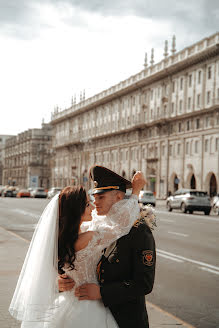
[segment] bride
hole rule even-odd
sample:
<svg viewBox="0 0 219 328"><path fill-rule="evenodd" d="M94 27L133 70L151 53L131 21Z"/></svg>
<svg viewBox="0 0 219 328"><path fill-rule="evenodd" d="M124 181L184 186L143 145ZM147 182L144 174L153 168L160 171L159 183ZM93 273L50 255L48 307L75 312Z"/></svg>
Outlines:
<svg viewBox="0 0 219 328"><path fill-rule="evenodd" d="M124 235L128 234L132 226L139 214L138 195L145 183L144 177L141 172L137 172L132 179L132 196L129 200L122 199L121 193L116 191L117 202L111 207L107 215L99 217L88 200L84 187L66 187L50 201L43 213L34 234L21 271L19 278L9 309L11 315L22 322L21 328L84 328L89 326L89 328L114 328L119 327L110 312L99 300L86 301L80 302L75 296L75 288L85 283L97 283L96 266L102 254L102 250ZM75 287L70 291L59 293L57 279L58 273L65 273L75 281ZM93 219L91 231L82 232L81 227L82 223Z"/></svg>

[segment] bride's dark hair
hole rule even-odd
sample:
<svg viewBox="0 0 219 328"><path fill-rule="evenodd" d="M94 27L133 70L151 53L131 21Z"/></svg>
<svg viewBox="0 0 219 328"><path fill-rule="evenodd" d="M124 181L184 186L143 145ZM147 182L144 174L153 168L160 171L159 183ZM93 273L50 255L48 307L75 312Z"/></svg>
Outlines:
<svg viewBox="0 0 219 328"><path fill-rule="evenodd" d="M78 238L79 229L81 220L81 217L85 211L87 201L87 197L86 190L82 187L75 187L69 186L64 188L61 192L59 196L59 225L58 248L58 264L59 274L64 272L62 269L65 263L68 263L70 268L74 269L75 254L75 250L74 245Z"/></svg>

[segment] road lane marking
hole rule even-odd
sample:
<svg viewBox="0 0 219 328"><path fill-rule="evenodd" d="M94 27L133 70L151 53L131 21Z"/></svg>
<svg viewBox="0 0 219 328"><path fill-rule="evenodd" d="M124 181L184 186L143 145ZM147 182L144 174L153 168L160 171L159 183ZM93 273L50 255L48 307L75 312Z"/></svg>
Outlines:
<svg viewBox="0 0 219 328"><path fill-rule="evenodd" d="M17 234L11 231L4 228L5 227L0 226L0 230L1 229L14 236L17 237L17 238L22 240L28 243L30 243L30 240L28 240Z"/></svg>
<svg viewBox="0 0 219 328"><path fill-rule="evenodd" d="M161 218L158 220L166 222L172 222L170 223L176 222L174 220L166 219L161 219Z"/></svg>
<svg viewBox="0 0 219 328"><path fill-rule="evenodd" d="M175 320L177 322L174 324L170 324L174 327L178 326L182 326L186 328L195 328L195 327L179 318L172 314L162 309L158 306L152 303L147 300L146 299L146 303L150 306L157 310L165 315L166 315Z"/></svg>
<svg viewBox="0 0 219 328"><path fill-rule="evenodd" d="M160 254L162 253L157 252L158 255L164 258L166 258L177 262L181 262L181 263L185 261L181 260L180 260L176 258L168 256L169 255Z"/></svg>
<svg viewBox="0 0 219 328"><path fill-rule="evenodd" d="M219 271L212 270L204 267L201 267L199 268L205 271L209 271L207 272L213 273L219 275Z"/></svg>
<svg viewBox="0 0 219 328"><path fill-rule="evenodd" d="M213 218L209 216L201 216L197 214L188 214L177 212L171 212L159 210L155 210L155 213L158 214L166 214L171 215L171 216L175 214L177 215L184 216L184 218L188 218L190 220L194 218L195 219L205 220L219 222L219 216L217 220L217 218Z"/></svg>
<svg viewBox="0 0 219 328"><path fill-rule="evenodd" d="M172 234L184 237L188 237L190 235L186 234L180 233L169 231L167 232L170 234Z"/></svg>
<svg viewBox="0 0 219 328"><path fill-rule="evenodd" d="M157 251L165 255L167 255L171 257L171 256L184 261L190 262L195 264L199 264L197 265L204 267L218 271L219 271L219 267L212 265L202 262L194 260L178 255L165 251L161 250L162 249L157 249Z"/></svg>
<svg viewBox="0 0 219 328"><path fill-rule="evenodd" d="M39 218L40 215L31 213L32 212L28 212L21 209L11 209L11 211L21 214L27 216L32 217L36 219Z"/></svg>

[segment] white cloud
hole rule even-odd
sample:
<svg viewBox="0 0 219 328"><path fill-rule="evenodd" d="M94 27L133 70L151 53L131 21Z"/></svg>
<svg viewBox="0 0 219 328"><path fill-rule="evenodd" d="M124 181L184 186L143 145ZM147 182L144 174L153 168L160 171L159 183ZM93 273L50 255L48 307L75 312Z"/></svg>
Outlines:
<svg viewBox="0 0 219 328"><path fill-rule="evenodd" d="M140 17L132 15L114 16L110 15L105 16L100 12L89 12L72 6L67 2L55 6L50 3L42 5L32 2L31 7L35 14L32 18L33 23L26 26L9 24L7 30L5 26L0 35L0 40L2 49L0 67L1 112L0 129L0 134L17 133L33 127L40 127L41 121L43 117L48 121L55 105L59 105L63 108L70 106L72 94L77 93L79 99L79 92L85 89L87 95L93 95L141 70L143 66L145 50L150 60L150 48L155 47L155 61L161 60L164 41L167 37L170 41L173 34L177 36L177 48L189 45L187 36L180 26L175 25L175 21ZM21 39L9 36L9 29L15 28L17 33L20 27L20 35L25 32L29 37ZM191 42L198 41L193 39L195 34L191 33Z"/></svg>

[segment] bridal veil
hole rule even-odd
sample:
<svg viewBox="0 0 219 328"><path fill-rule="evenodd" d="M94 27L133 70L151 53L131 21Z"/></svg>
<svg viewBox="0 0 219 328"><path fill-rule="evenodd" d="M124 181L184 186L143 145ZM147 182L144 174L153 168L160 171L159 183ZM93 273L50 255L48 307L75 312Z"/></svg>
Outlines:
<svg viewBox="0 0 219 328"><path fill-rule="evenodd" d="M49 203L42 214L39 221L30 244L15 290L9 309L12 316L21 321L49 322L57 306L58 298L57 299L58 291L57 279L58 273L58 207L59 200L58 195L55 195Z"/></svg>

